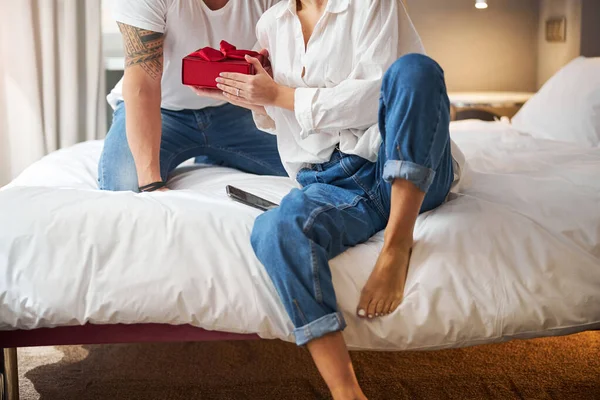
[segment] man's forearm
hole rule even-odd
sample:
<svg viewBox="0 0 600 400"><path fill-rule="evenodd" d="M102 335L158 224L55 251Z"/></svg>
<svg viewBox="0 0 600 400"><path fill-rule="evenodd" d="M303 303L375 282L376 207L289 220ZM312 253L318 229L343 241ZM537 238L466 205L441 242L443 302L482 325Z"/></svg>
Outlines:
<svg viewBox="0 0 600 400"><path fill-rule="evenodd" d="M141 186L161 180L160 167L160 152L162 127L160 105L161 101L160 90L155 93L140 94L138 90L124 90L124 97L126 109L126 127L128 144L134 159L137 172L139 186Z"/></svg>
<svg viewBox="0 0 600 400"><path fill-rule="evenodd" d="M161 180L160 167L160 151L162 131L161 110L161 81L163 70L163 54L164 34L142 29L122 23L118 23L123 39L126 56L125 61L125 71L123 85L123 97L125 102L127 139L136 167L139 186L144 186Z"/></svg>

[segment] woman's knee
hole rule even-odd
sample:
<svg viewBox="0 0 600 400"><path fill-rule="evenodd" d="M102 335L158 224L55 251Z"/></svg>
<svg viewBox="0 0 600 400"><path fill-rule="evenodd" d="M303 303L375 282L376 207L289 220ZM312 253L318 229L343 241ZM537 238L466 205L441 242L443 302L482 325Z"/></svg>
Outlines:
<svg viewBox="0 0 600 400"><path fill-rule="evenodd" d="M413 53L403 56L394 62L390 68L386 71L383 82L383 88L384 92L400 88L408 88L412 87L422 90L427 87L443 85L445 88L444 79L444 72L437 62L427 56L422 54Z"/></svg>

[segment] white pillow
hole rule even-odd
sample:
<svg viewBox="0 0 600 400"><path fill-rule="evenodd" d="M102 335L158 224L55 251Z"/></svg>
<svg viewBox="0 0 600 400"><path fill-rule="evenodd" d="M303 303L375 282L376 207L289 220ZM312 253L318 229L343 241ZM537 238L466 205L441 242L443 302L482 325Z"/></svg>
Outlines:
<svg viewBox="0 0 600 400"><path fill-rule="evenodd" d="M588 147L600 146L600 58L591 58L579 57L563 68L546 83L535 96L530 99L513 119L512 124L518 131L529 134L534 137L574 143Z"/></svg>

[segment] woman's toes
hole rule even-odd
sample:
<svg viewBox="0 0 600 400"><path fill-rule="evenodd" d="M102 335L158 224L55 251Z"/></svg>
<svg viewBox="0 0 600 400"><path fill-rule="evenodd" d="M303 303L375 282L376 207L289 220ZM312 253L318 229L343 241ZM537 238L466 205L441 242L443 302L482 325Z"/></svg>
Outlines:
<svg viewBox="0 0 600 400"><path fill-rule="evenodd" d="M383 299L381 299L377 301L377 304L375 310L375 317L379 317L384 315L385 300Z"/></svg>
<svg viewBox="0 0 600 400"><path fill-rule="evenodd" d="M389 312L392 313L398 308L402 301L402 299L396 299L392 304Z"/></svg>
<svg viewBox="0 0 600 400"><path fill-rule="evenodd" d="M357 315L362 318L364 318L368 317L368 311L369 305L371 301L372 296L367 291L363 291L360 298L359 303L357 307Z"/></svg>
<svg viewBox="0 0 600 400"><path fill-rule="evenodd" d="M367 316L369 319L373 319L375 316L376 312L377 300L375 299L371 299L367 311Z"/></svg>
<svg viewBox="0 0 600 400"><path fill-rule="evenodd" d="M383 314L386 315L390 314L390 310L392 305L392 301L388 299L384 302L383 309Z"/></svg>

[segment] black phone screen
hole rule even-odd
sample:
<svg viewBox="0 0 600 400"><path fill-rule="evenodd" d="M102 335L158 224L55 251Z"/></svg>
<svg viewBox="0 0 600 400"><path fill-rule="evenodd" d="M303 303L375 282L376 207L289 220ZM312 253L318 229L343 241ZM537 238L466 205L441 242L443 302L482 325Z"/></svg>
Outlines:
<svg viewBox="0 0 600 400"><path fill-rule="evenodd" d="M262 198L232 186L227 185L226 189L228 195L233 199L242 203L259 209L265 211L277 207L278 205L274 203Z"/></svg>

